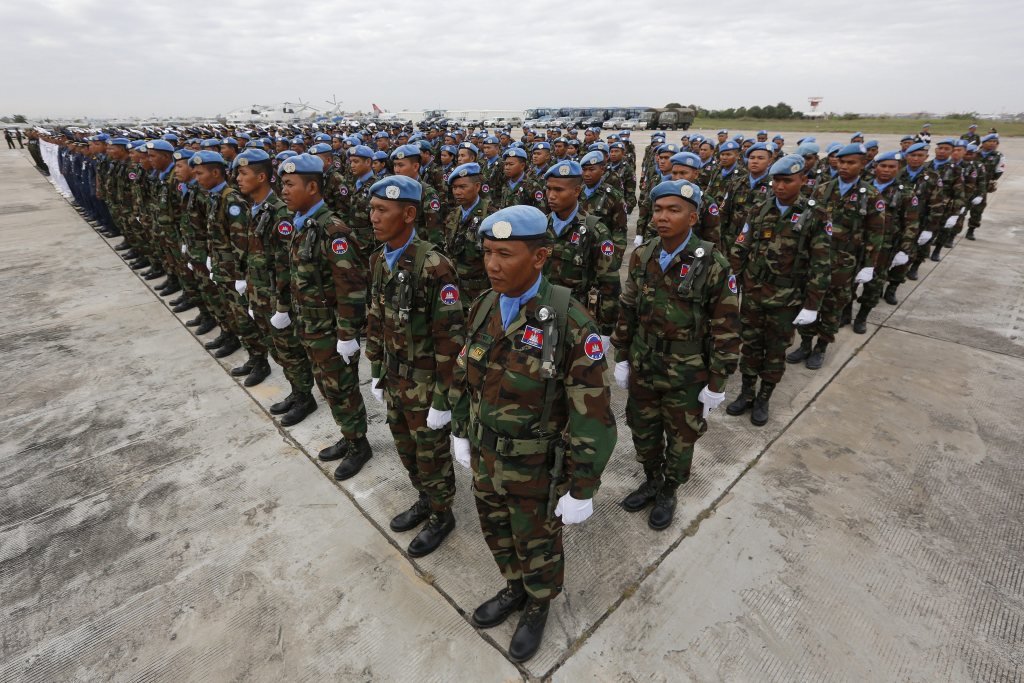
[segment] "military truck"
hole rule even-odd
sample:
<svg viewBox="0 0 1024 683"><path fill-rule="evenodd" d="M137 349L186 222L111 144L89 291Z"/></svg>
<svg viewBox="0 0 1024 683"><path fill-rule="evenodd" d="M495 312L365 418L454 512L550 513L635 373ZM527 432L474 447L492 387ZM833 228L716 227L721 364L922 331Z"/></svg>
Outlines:
<svg viewBox="0 0 1024 683"><path fill-rule="evenodd" d="M687 107L680 108L650 108L641 115L641 120L646 130L687 130L694 121L696 113L694 109Z"/></svg>

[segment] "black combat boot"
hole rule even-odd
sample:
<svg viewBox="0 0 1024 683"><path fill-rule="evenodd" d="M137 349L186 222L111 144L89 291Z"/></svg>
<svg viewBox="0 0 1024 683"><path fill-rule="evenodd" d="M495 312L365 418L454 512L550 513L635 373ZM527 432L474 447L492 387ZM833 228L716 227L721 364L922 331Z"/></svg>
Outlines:
<svg viewBox="0 0 1024 683"><path fill-rule="evenodd" d="M753 406L758 376L754 375L741 375L742 381L742 385L740 393L734 401L727 406L726 411L728 415L735 416L741 415Z"/></svg>
<svg viewBox="0 0 1024 683"><path fill-rule="evenodd" d="M311 393L300 394L280 420L280 424L285 427L292 426L301 422L309 415L317 409L317 403Z"/></svg>
<svg viewBox="0 0 1024 683"><path fill-rule="evenodd" d="M160 295L162 298L182 291L180 284L176 278L169 278L162 288Z"/></svg>
<svg viewBox="0 0 1024 683"><path fill-rule="evenodd" d="M132 270L137 271L141 270L150 266L150 262L144 257L135 260L129 264Z"/></svg>
<svg viewBox="0 0 1024 683"><path fill-rule="evenodd" d="M853 303L851 300L844 308L841 315L840 324L840 328L850 324L852 320L853 316L852 311L853 307Z"/></svg>
<svg viewBox="0 0 1024 683"><path fill-rule="evenodd" d="M886 288L883 297L886 303L892 305L898 305L898 300L896 297L896 293L898 285L893 283L889 283Z"/></svg>
<svg viewBox="0 0 1024 683"><path fill-rule="evenodd" d="M471 619L473 624L479 628L490 628L501 624L514 612L523 608L527 600L527 596L521 580L507 581L507 586L490 599L479 605L473 613Z"/></svg>
<svg viewBox="0 0 1024 683"><path fill-rule="evenodd" d="M911 266L907 273L907 279L915 281L919 279L919 271L920 261L914 261Z"/></svg>
<svg viewBox="0 0 1024 683"><path fill-rule="evenodd" d="M965 236L966 240L976 241L975 232L975 227L969 227Z"/></svg>
<svg viewBox="0 0 1024 683"><path fill-rule="evenodd" d="M858 334L865 334L867 330L867 319L872 307L867 306L862 304L858 310L857 315L853 323L853 331Z"/></svg>
<svg viewBox="0 0 1024 683"><path fill-rule="evenodd" d="M943 245L937 242L936 243L931 253L930 258L933 262L939 262L941 259L940 255Z"/></svg>
<svg viewBox="0 0 1024 683"><path fill-rule="evenodd" d="M624 509L629 512L634 512L639 511L647 507L655 498L663 483L662 477L656 471L645 469L646 481L635 490L624 498L621 504Z"/></svg>
<svg viewBox="0 0 1024 683"><path fill-rule="evenodd" d="M249 375L258 359L259 358L252 355L250 355L246 361L240 366L231 369L230 372L231 376L238 377Z"/></svg>
<svg viewBox="0 0 1024 683"><path fill-rule="evenodd" d="M339 481L347 480L357 474L372 456L372 452L368 441L364 435L357 440L350 443L347 454L334 472L334 478Z"/></svg>
<svg viewBox="0 0 1024 683"><path fill-rule="evenodd" d="M131 250L131 246L126 242L122 242L113 247L114 250L120 252L128 252ZM122 256L126 256L123 253Z"/></svg>
<svg viewBox="0 0 1024 683"><path fill-rule="evenodd" d="M348 451L348 441L343 437L334 444L321 450L318 454L318 459L323 462L328 462L340 459L344 457Z"/></svg>
<svg viewBox="0 0 1024 683"><path fill-rule="evenodd" d="M950 234L946 239L944 243L944 248L950 249L954 247L954 240L955 234Z"/></svg>
<svg viewBox="0 0 1024 683"><path fill-rule="evenodd" d="M750 419L752 424L756 426L762 426L766 424L769 418L769 402L774 389L776 385L762 380L760 388L755 399Z"/></svg>
<svg viewBox="0 0 1024 683"><path fill-rule="evenodd" d="M177 313L185 312L197 307L197 304L192 300L184 296L180 298L180 302L176 304L172 307L172 312Z"/></svg>
<svg viewBox="0 0 1024 683"><path fill-rule="evenodd" d="M450 508L445 510L431 513L425 525L413 539L408 547L408 554L414 558L424 557L435 551L455 527L455 518Z"/></svg>
<svg viewBox="0 0 1024 683"><path fill-rule="evenodd" d="M819 340L810 356L807 359L805 363L805 367L812 370L816 370L821 368L823 364L826 351L828 344Z"/></svg>
<svg viewBox="0 0 1024 683"><path fill-rule="evenodd" d="M245 379L243 383L244 387L251 387L256 386L264 381L271 373L271 369L267 358L265 356L257 359L253 366L251 371Z"/></svg>
<svg viewBox="0 0 1024 683"><path fill-rule="evenodd" d="M801 336L801 342L799 347L786 355L786 363L795 364L805 361L812 353L812 349L813 337L805 337Z"/></svg>
<svg viewBox="0 0 1024 683"><path fill-rule="evenodd" d="M230 333L222 330L218 336L211 340L204 343L204 348L208 350L213 350L221 348L231 337Z"/></svg>
<svg viewBox="0 0 1024 683"><path fill-rule="evenodd" d="M430 516L430 510L428 498L425 494L421 493L418 499L411 507L395 516L390 522L389 526L392 531L399 532L409 531L419 525Z"/></svg>
<svg viewBox="0 0 1024 683"><path fill-rule="evenodd" d="M281 401L273 404L268 408L271 415L282 415L288 412L294 403L302 394L296 391L293 387L291 392Z"/></svg>
<svg viewBox="0 0 1024 683"><path fill-rule="evenodd" d="M144 280L149 281L157 279L165 276L166 274L161 268L154 266L150 270L146 272L141 274Z"/></svg>
<svg viewBox="0 0 1024 683"><path fill-rule="evenodd" d="M177 297L167 302L169 306L173 307L179 305L187 300L187 294L183 293Z"/></svg>
<svg viewBox="0 0 1024 683"><path fill-rule="evenodd" d="M236 336L231 335L220 348L216 350L213 354L215 358L225 358L242 348L240 341Z"/></svg>
<svg viewBox="0 0 1024 683"><path fill-rule="evenodd" d="M540 601L530 597L526 604L522 615L509 645L509 658L514 662L520 663L528 660L536 653L542 641L550 606L550 600Z"/></svg>
<svg viewBox="0 0 1024 683"><path fill-rule="evenodd" d="M671 483L665 483L656 496L654 505L651 509L648 520L648 525L651 529L658 530L662 530L668 527L672 522L677 503L676 494L676 485Z"/></svg>
<svg viewBox="0 0 1024 683"><path fill-rule="evenodd" d="M201 309L196 317L185 322L186 327L198 327L208 315Z"/></svg>
<svg viewBox="0 0 1024 683"><path fill-rule="evenodd" d="M208 314L206 314L196 328L194 332L198 335L202 335L207 333L214 329L217 325L217 324L214 318Z"/></svg>

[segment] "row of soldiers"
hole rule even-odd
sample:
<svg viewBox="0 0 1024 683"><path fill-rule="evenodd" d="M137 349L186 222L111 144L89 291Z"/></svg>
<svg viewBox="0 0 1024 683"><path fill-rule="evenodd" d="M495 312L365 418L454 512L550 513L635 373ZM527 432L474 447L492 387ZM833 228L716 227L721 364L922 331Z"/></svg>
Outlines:
<svg viewBox="0 0 1024 683"><path fill-rule="evenodd" d="M344 437L318 457L338 461L337 479L355 476L372 455L365 438L366 411L358 385L358 359L364 352L370 362L371 396L385 404L396 449L419 498L390 522L396 533L420 529L407 550L415 558L434 551L453 529L454 459L471 470L480 528L507 585L472 614L474 624L487 629L524 610L508 651L516 662L531 657L541 642L551 601L563 586L562 527L588 519L617 435L606 372L612 355L614 381L628 392L626 420L644 480L621 503L627 511L648 510L648 526L659 531L673 523L677 489L690 479L695 443L706 431L708 415L724 402L727 379L739 366L743 387L726 412L766 424L772 392L790 361L819 367L858 285L863 285L855 331L863 331L867 312L899 269L918 261L936 239L944 240L964 213L948 194L957 182L940 142L930 165L924 145L876 155L867 181L868 147L856 141L838 148L819 169L814 140L802 140L795 154L781 155L771 142L752 142L744 153L734 139L717 144L711 171L699 154L656 140L648 151L656 166L642 176L645 216L622 283L618 273L626 252L624 185L608 169L612 144L543 167L531 156L548 148L510 144L499 152L504 175L495 196L484 158L460 154L476 143L461 141L439 192L429 178L431 157L417 139L389 149L390 175L377 179L370 146L342 140L337 153L322 151L314 139L302 153L222 140L199 142L197 150L163 139L134 141L97 135L87 145L97 165L96 193L126 241L116 248L151 280L166 275L162 294L183 292L174 305L199 308L197 331L221 330L208 345L222 358L245 346L250 358L232 372L250 386L266 378L271 353L290 381L292 393L269 409L292 425L317 407L310 390L315 379ZM528 180L537 190L502 199ZM795 329L802 344L786 357ZM424 217L448 210L440 225ZM993 191L998 166L985 189Z"/></svg>

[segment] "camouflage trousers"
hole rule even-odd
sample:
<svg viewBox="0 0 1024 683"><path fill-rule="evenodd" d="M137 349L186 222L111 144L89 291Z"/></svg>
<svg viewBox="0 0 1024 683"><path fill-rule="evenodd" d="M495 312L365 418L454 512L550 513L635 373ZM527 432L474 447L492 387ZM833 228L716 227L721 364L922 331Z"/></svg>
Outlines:
<svg viewBox="0 0 1024 683"><path fill-rule="evenodd" d="M246 299L235 290L233 281L223 283L217 282L222 289L220 294L224 302L224 307L230 319L229 323L232 333L236 335L245 349L250 355L266 357L268 350L266 341L253 320L248 314L248 304Z"/></svg>
<svg viewBox="0 0 1024 683"><path fill-rule="evenodd" d="M365 406L358 385L358 366L360 354L350 357L350 364L346 364L336 349L337 337L333 330L333 321L329 332L311 331L311 327L321 328L324 321L314 321L314 326L299 313L293 324L297 326L298 335L310 363L316 384L331 409L332 416L346 440L353 441L366 435L367 417Z"/></svg>
<svg viewBox="0 0 1024 683"><path fill-rule="evenodd" d="M707 424L702 416L702 405L697 397L706 382L682 381L681 377L671 377L658 373L644 373L635 371L630 373L626 413L626 421L631 430L637 460L643 467L646 474L662 480L669 486L678 486L689 480L696 440L706 432Z"/></svg>
<svg viewBox="0 0 1024 683"><path fill-rule="evenodd" d="M969 209L968 210L968 228L977 229L981 224L982 216L987 205L987 194L979 205L972 205L968 204Z"/></svg>
<svg viewBox="0 0 1024 683"><path fill-rule="evenodd" d="M501 574L508 582L521 581L528 595L538 600L551 600L561 592L564 580L564 560L561 519L547 514L549 489L551 479L548 453L507 457L473 442L471 458L474 482L474 496L483 535Z"/></svg>
<svg viewBox="0 0 1024 683"><path fill-rule="evenodd" d="M933 235L929 241L922 245L917 245L916 250L916 254L911 254L911 263L921 263L927 259L933 247L938 244L944 244L948 232L944 227L939 227L933 233ZM940 225L944 225L944 218Z"/></svg>
<svg viewBox="0 0 1024 683"><path fill-rule="evenodd" d="M419 493L427 497L432 511L442 511L451 508L455 493L455 479L449 443L450 427L434 430L427 427L427 417L430 406L430 395L425 397L419 394L432 393L432 382L426 385L413 381L386 377L382 381L384 385L384 395L387 407L387 421L396 445L396 449L414 487Z"/></svg>
<svg viewBox="0 0 1024 683"><path fill-rule="evenodd" d="M882 253L875 267L875 275L872 280L862 285L860 297L856 299L862 306L873 308L878 305L884 289L889 284L898 285L906 281L906 274L909 268L909 263L895 268L891 266L892 259L899 250L887 247Z"/></svg>
<svg viewBox="0 0 1024 683"><path fill-rule="evenodd" d="M250 305L254 313L254 323L266 341L270 354L280 366L293 391L305 394L312 392L313 377L311 364L297 335L294 322L283 329L277 329L269 322L275 311L268 298L260 296L258 292L251 294Z"/></svg>
<svg viewBox="0 0 1024 683"><path fill-rule="evenodd" d="M191 261L193 265L192 271L195 275L197 286L200 292L203 309L216 321L222 332L233 335L229 314L225 307L220 287L210 279L209 273L204 264L205 256Z"/></svg>
<svg viewBox="0 0 1024 683"><path fill-rule="evenodd" d="M802 306L763 306L757 287L744 292L741 303L740 316L742 327L740 336L742 345L739 369L742 375L759 377L766 382L777 384L782 380L786 367L785 357L787 349L792 342L794 331L793 321L799 312Z"/></svg>
<svg viewBox="0 0 1024 683"><path fill-rule="evenodd" d="M838 332L843 311L852 300L853 294L853 282L857 269L857 264L853 255L848 253L842 253L839 260L834 263L829 287L822 300L818 313L818 318L814 323L800 327L798 331L803 340L817 336L820 342L827 343L833 343Z"/></svg>

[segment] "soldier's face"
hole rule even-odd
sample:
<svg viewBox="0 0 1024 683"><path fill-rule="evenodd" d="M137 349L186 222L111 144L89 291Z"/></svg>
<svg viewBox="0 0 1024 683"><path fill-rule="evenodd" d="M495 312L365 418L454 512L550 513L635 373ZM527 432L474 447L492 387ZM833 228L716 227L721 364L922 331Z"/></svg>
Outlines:
<svg viewBox="0 0 1024 683"><path fill-rule="evenodd" d="M372 163L374 172L379 173L383 171L386 167L386 163L382 160L374 160Z"/></svg>
<svg viewBox="0 0 1024 683"><path fill-rule="evenodd" d="M546 198L550 209L556 213L571 211L577 203L579 195L582 190L582 185L577 179L553 178L546 179Z"/></svg>
<svg viewBox="0 0 1024 683"><path fill-rule="evenodd" d="M901 151L905 151L911 145L912 141L908 140L905 140L900 142Z"/></svg>
<svg viewBox="0 0 1024 683"><path fill-rule="evenodd" d="M998 140L992 139L982 143L982 149L989 152L994 151L998 145Z"/></svg>
<svg viewBox="0 0 1024 683"><path fill-rule="evenodd" d="M652 210L652 220L660 237L669 244L678 244L694 226L698 218L697 207L680 197L661 197L655 201Z"/></svg>
<svg viewBox="0 0 1024 683"><path fill-rule="evenodd" d="M217 186L223 179L223 170L220 166L202 164L194 167L194 173L197 183L205 190L209 190Z"/></svg>
<svg viewBox="0 0 1024 683"><path fill-rule="evenodd" d="M751 175L755 177L760 177L767 170L771 160L771 154L765 150L760 149L751 153L747 159L747 166Z"/></svg>
<svg viewBox="0 0 1024 683"><path fill-rule="evenodd" d="M804 167L805 171L809 171L812 167L818 160L818 156L813 154L809 154L804 157Z"/></svg>
<svg viewBox="0 0 1024 683"><path fill-rule="evenodd" d="M899 163L895 160L887 160L878 163L875 167L875 176L878 181L882 183L886 183L892 181L896 176L899 170Z"/></svg>
<svg viewBox="0 0 1024 683"><path fill-rule="evenodd" d="M189 183L193 177L192 169L188 164L188 159L182 159L175 162L175 177L181 182Z"/></svg>
<svg viewBox="0 0 1024 683"><path fill-rule="evenodd" d="M589 186L594 186L600 181L604 174L605 168L603 164L588 164L582 168L582 174L584 182Z"/></svg>
<svg viewBox="0 0 1024 683"><path fill-rule="evenodd" d="M237 154L237 149L232 145L226 144L220 146L220 151L225 160L230 161L234 159Z"/></svg>
<svg viewBox="0 0 1024 683"><path fill-rule="evenodd" d="M591 144L597 140L597 135L591 131L586 131L584 134L584 141L587 145Z"/></svg>
<svg viewBox="0 0 1024 683"><path fill-rule="evenodd" d="M370 201L370 219L376 240L387 243L394 248L401 247L408 239L414 224L416 216L416 206L406 202L390 201L373 196Z"/></svg>
<svg viewBox="0 0 1024 683"><path fill-rule="evenodd" d="M698 170L688 166L676 164L672 166L671 173L672 180L686 180L694 183L700 175Z"/></svg>
<svg viewBox="0 0 1024 683"><path fill-rule="evenodd" d="M468 208L478 199L481 186L480 181L473 178L468 177L464 178L459 178L452 182L451 187L453 196L456 202L464 208Z"/></svg>
<svg viewBox="0 0 1024 683"><path fill-rule="evenodd" d="M949 159L953 151L953 147L949 145L945 144L938 144L935 149L935 155L937 160L943 161Z"/></svg>
<svg viewBox="0 0 1024 683"><path fill-rule="evenodd" d="M610 159L613 163L617 163L621 162L624 158L624 150L618 148L614 148L609 151L609 155Z"/></svg>
<svg viewBox="0 0 1024 683"><path fill-rule="evenodd" d="M290 173L281 177L282 198L290 211L304 211L310 208L320 200L320 192L318 183L304 179L300 174Z"/></svg>
<svg viewBox="0 0 1024 683"><path fill-rule="evenodd" d="M906 156L908 166L912 169L916 169L922 166L926 162L928 153L924 150L919 150L908 154Z"/></svg>
<svg viewBox="0 0 1024 683"><path fill-rule="evenodd" d="M454 158L454 157L451 153L443 150L440 154L440 157L442 164L447 165L451 164Z"/></svg>
<svg viewBox="0 0 1024 683"><path fill-rule="evenodd" d="M240 191L246 195L251 195L260 189L261 185L268 180L263 173L256 173L251 166L240 166L237 172L236 178Z"/></svg>
<svg viewBox="0 0 1024 683"><path fill-rule="evenodd" d="M698 149L698 153L701 160L705 162L711 158L713 151L710 146L702 143Z"/></svg>
<svg viewBox="0 0 1024 683"><path fill-rule="evenodd" d="M549 252L547 248L531 248L527 242L519 241L500 241L483 238L483 258L485 268L493 289L500 294L511 296L520 296L535 283L543 268Z"/></svg>
<svg viewBox="0 0 1024 683"><path fill-rule="evenodd" d="M837 168L840 179L844 182L852 182L860 175L865 165L865 157L861 154L849 154L837 159Z"/></svg>
<svg viewBox="0 0 1024 683"><path fill-rule="evenodd" d="M671 173L671 158L672 154L669 152L658 154L657 161L660 172L666 174Z"/></svg>
<svg viewBox="0 0 1024 683"><path fill-rule="evenodd" d="M408 158L395 159L393 163L394 171L396 175L402 175L414 179L418 179L420 166L418 158Z"/></svg>
<svg viewBox="0 0 1024 683"><path fill-rule="evenodd" d="M963 147L954 147L952 154L952 159L955 161L959 161L963 159L967 150Z"/></svg>
<svg viewBox="0 0 1024 683"><path fill-rule="evenodd" d="M801 173L790 175L781 175L773 176L771 182L773 191L780 203L784 205L792 205L798 197L807 177Z"/></svg>
<svg viewBox="0 0 1024 683"><path fill-rule="evenodd" d="M875 147L867 149L867 160L870 161L874 159L879 153L879 149Z"/></svg>
<svg viewBox="0 0 1024 683"><path fill-rule="evenodd" d="M838 169L838 157L834 154L832 154L827 157L827 160L830 168L834 169Z"/></svg>
<svg viewBox="0 0 1024 683"><path fill-rule="evenodd" d="M518 157L509 157L504 160L503 165L504 174L507 179L512 180L517 179L525 170L525 161Z"/></svg>
<svg viewBox="0 0 1024 683"><path fill-rule="evenodd" d="M488 159L492 159L497 156L500 150L498 145L492 144L484 144L483 147L483 151Z"/></svg>
<svg viewBox="0 0 1024 683"><path fill-rule="evenodd" d="M475 155L468 149L462 148L458 150L457 157L457 164L461 165L463 164L470 163L475 161Z"/></svg>
<svg viewBox="0 0 1024 683"><path fill-rule="evenodd" d="M735 164L738 159L738 154L736 150L728 150L720 153L719 155L719 159L722 166L728 168Z"/></svg>
<svg viewBox="0 0 1024 683"><path fill-rule="evenodd" d="M354 156L349 159L351 171L356 178L359 178L372 170L372 160L364 157Z"/></svg>
<svg viewBox="0 0 1024 683"><path fill-rule="evenodd" d="M543 150L537 150L532 152L531 157L533 164L539 167L545 166L550 160L550 151L541 149Z"/></svg>

